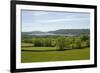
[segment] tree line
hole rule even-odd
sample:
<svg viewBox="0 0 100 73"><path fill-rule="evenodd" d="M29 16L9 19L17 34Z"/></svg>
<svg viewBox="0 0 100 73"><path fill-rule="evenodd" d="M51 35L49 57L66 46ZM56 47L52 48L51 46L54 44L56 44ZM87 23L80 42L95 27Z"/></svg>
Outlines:
<svg viewBox="0 0 100 73"><path fill-rule="evenodd" d="M80 50L80 48L89 47L90 45L90 37L88 36L83 36L71 37L59 36L61 37L51 38L49 37L45 38L41 37L39 38L34 38L24 39L21 41L25 43L29 43L33 44L34 47L56 47L59 49L57 50L71 49L79 48Z"/></svg>

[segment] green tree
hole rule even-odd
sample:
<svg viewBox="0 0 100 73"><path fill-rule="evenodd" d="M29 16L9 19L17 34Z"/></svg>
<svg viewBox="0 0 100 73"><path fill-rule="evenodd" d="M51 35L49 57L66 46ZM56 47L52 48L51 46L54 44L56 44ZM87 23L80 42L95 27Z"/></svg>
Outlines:
<svg viewBox="0 0 100 73"><path fill-rule="evenodd" d="M90 47L90 40L87 40L86 43L86 47Z"/></svg>
<svg viewBox="0 0 100 73"><path fill-rule="evenodd" d="M33 43L32 39L23 39L22 42L27 43Z"/></svg>
<svg viewBox="0 0 100 73"><path fill-rule="evenodd" d="M89 36L80 36L81 41L86 41L90 39Z"/></svg>
<svg viewBox="0 0 100 73"><path fill-rule="evenodd" d="M66 37L60 37L56 40L58 41L56 42L58 50L62 51L63 50L64 50L66 46L65 41L66 43L65 38Z"/></svg>
<svg viewBox="0 0 100 73"><path fill-rule="evenodd" d="M34 46L39 47L37 46L42 46L42 43L40 39L35 39L34 42Z"/></svg>
<svg viewBox="0 0 100 73"><path fill-rule="evenodd" d="M81 44L82 42L80 37L79 37L75 39L75 43L73 44L75 44L74 48L79 48L77 49L81 48Z"/></svg>

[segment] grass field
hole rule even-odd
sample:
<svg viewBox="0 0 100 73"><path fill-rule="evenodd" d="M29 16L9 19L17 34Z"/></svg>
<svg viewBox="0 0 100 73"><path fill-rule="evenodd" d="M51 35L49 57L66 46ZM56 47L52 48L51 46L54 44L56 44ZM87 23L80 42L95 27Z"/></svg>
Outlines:
<svg viewBox="0 0 100 73"><path fill-rule="evenodd" d="M21 56L21 61L22 63L37 62L41 62L56 61L64 61L79 60L86 60L90 58L90 48L75 49L70 50L72 49L68 50L60 51L55 50L58 48L52 47L30 47L26 46L28 47L22 47Z"/></svg>

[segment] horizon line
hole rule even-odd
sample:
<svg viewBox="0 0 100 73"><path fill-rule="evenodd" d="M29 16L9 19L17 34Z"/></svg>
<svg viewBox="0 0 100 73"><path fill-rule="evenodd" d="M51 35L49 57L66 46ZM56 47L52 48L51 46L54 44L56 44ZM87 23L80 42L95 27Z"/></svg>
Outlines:
<svg viewBox="0 0 100 73"><path fill-rule="evenodd" d="M55 31L60 30L78 30L74 28L75 29L60 29L47 31L36 30L30 31L20 31L23 32L33 32L34 31L45 32ZM81 30L85 29L89 29L90 31L90 28L82 28ZM78 29L80 29L79 27Z"/></svg>

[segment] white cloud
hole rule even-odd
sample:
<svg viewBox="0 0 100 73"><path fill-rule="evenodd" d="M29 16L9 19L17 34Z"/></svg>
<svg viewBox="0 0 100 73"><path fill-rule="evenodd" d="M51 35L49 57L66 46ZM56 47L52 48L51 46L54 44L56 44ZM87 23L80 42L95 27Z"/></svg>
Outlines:
<svg viewBox="0 0 100 73"><path fill-rule="evenodd" d="M37 11L39 12L35 11L37 12L33 12L33 15L37 16L42 15L48 14L48 12L41 12Z"/></svg>
<svg viewBox="0 0 100 73"><path fill-rule="evenodd" d="M72 21L83 20L87 20L89 18L69 18L71 19L67 18L62 18L64 19L56 19L46 20L42 20L41 22L41 20L37 22L42 23L50 23L57 22L61 22L64 21L62 22L67 21Z"/></svg>

